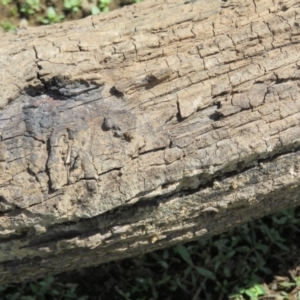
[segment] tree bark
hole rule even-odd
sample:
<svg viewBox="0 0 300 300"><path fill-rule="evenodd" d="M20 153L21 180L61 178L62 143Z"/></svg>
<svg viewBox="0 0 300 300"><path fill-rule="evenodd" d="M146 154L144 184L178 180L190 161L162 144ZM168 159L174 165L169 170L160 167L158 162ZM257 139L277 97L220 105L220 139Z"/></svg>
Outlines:
<svg viewBox="0 0 300 300"><path fill-rule="evenodd" d="M299 24L300 0L278 0L208 1L150 0L143 3L79 21L37 28L19 29L14 33L1 35L0 56L0 283L21 281L136 255L221 232L241 223L299 204L300 147Z"/></svg>

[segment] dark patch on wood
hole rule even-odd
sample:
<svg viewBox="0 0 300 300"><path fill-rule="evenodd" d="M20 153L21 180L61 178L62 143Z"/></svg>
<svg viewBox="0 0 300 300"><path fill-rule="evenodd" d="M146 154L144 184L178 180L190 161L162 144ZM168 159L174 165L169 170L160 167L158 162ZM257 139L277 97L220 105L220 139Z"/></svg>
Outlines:
<svg viewBox="0 0 300 300"><path fill-rule="evenodd" d="M111 95L116 97L119 98L123 97L124 95L124 93L118 90L117 89L114 85L110 90Z"/></svg>

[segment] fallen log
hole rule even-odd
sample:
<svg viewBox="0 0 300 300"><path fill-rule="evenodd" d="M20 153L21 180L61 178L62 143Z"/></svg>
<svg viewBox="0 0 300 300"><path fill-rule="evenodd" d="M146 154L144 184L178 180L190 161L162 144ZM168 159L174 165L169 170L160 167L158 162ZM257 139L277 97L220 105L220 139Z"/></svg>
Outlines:
<svg viewBox="0 0 300 300"><path fill-rule="evenodd" d="M1 35L0 56L0 283L21 281L132 256L222 232L241 223L299 204L300 127L299 66L299 1L258 0L228 1L211 0L207 1L151 0L106 14L68 23L28 29L20 28L13 33Z"/></svg>

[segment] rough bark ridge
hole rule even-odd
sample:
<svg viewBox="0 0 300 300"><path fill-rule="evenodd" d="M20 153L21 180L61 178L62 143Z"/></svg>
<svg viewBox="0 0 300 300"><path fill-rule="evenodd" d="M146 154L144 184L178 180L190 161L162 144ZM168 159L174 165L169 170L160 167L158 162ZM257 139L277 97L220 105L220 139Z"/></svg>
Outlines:
<svg viewBox="0 0 300 300"><path fill-rule="evenodd" d="M130 256L220 232L238 224L299 203L300 146L299 28L300 0L187 1L171 0L152 0L107 14L61 25L18 30L14 33L1 36L0 61L0 282L19 281Z"/></svg>

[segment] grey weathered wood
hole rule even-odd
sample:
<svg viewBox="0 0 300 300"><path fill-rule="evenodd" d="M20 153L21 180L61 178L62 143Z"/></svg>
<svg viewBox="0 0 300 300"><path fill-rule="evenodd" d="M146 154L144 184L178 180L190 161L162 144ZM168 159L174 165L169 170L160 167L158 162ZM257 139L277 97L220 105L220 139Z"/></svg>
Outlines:
<svg viewBox="0 0 300 300"><path fill-rule="evenodd" d="M299 83L299 1L255 0L234 1L204 0L186 2L177 0L151 1L80 21L38 28L23 29L1 36L0 53L0 282L20 281L122 258L221 232L236 225L299 203L300 88Z"/></svg>

